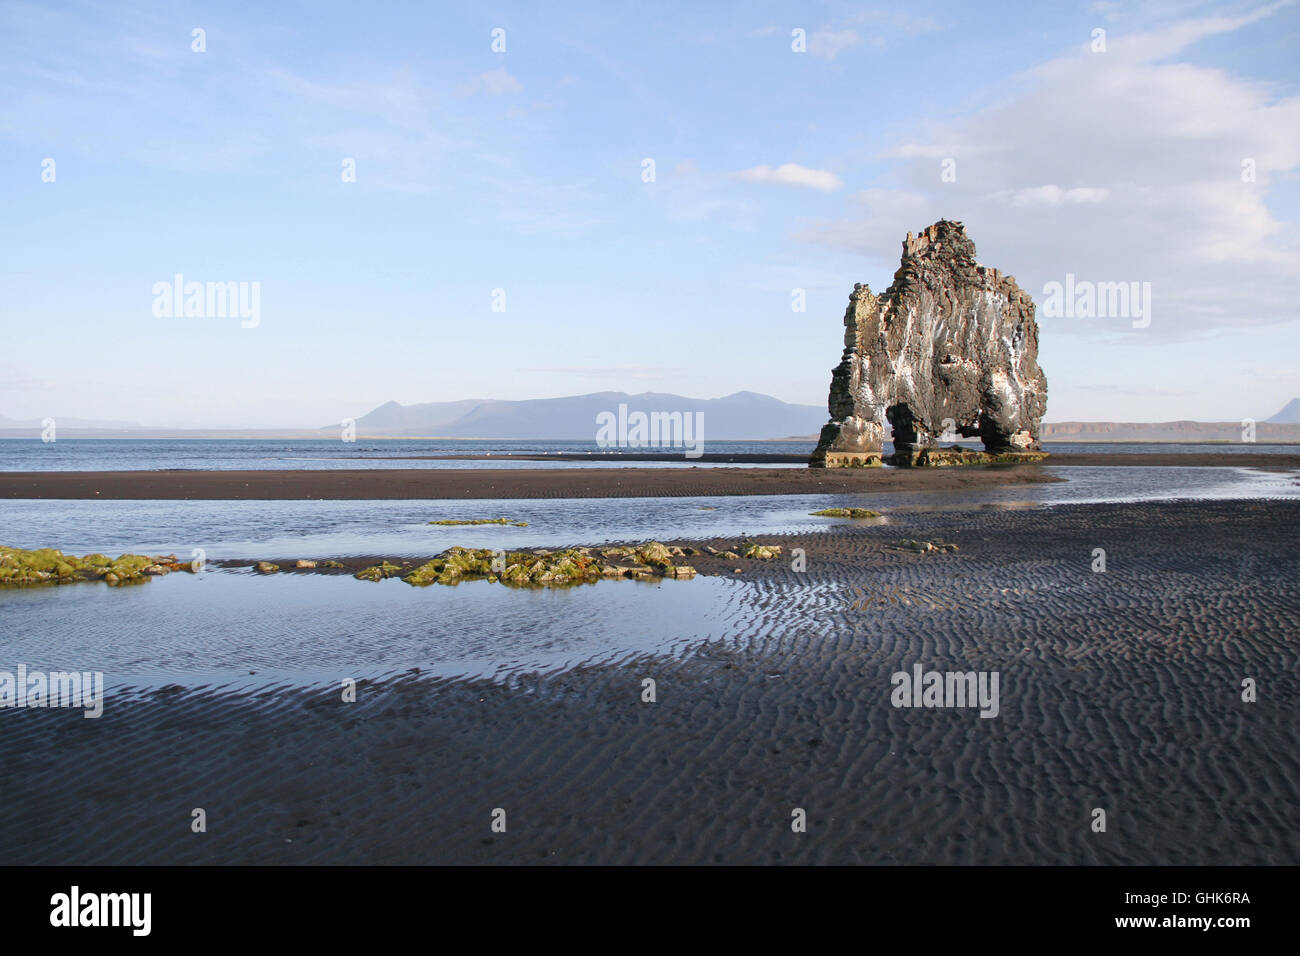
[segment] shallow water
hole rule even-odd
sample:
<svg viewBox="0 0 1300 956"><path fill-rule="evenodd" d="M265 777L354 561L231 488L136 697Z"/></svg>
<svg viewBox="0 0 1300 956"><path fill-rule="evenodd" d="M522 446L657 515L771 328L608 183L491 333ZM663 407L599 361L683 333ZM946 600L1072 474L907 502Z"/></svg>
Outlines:
<svg viewBox="0 0 1300 956"><path fill-rule="evenodd" d="M432 440L393 439L346 442L339 440L114 439L63 439L47 444L34 439L0 439L0 471L193 470L463 469L470 468L678 467L697 463L675 449L643 449L647 452L681 454L681 461L631 462L609 458L609 451L584 441ZM813 442L706 442L703 451L709 454L810 454ZM546 455L587 454L591 460L544 460ZM419 457L489 455L492 459ZM542 460L509 458L513 455L543 456Z"/></svg>
<svg viewBox="0 0 1300 956"><path fill-rule="evenodd" d="M481 580L450 587L415 588L395 579L376 583L305 575L266 578L244 571L209 571L199 575L177 574L134 587L71 586L10 591L0 597L5 619L0 638L0 670L15 671L21 661L31 670L101 671L108 688L154 689L169 684L231 689L339 683L343 678L378 679L419 668L422 675L505 677L515 671L551 671L583 663L616 661L737 634L742 583L718 578L655 582L607 581L565 589L510 589Z"/></svg>
<svg viewBox="0 0 1300 956"><path fill-rule="evenodd" d="M682 467L696 463L689 459L660 462L631 462L612 459L592 442L574 441L373 439L347 443L337 440L118 439L65 439L43 444L35 434L32 438L0 439L0 471L210 470L479 468L618 467ZM1047 442L1044 449L1057 453L1133 453L1294 454L1300 446L1283 444L1127 444ZM706 441L703 451L708 454L811 454L814 441ZM510 460L509 455L553 455L587 454L591 460ZM414 458L439 455L491 455L493 460ZM804 467L800 464L727 465L731 467ZM892 453L892 443L885 442L885 454ZM964 442L969 447L980 447L978 442Z"/></svg>
<svg viewBox="0 0 1300 956"><path fill-rule="evenodd" d="M1046 468L1065 482L954 491L848 495L801 495L586 499L339 501L156 501L0 500L0 543L21 548L54 547L70 553L172 553L188 558L199 548L211 559L327 558L357 555L428 556L454 545L511 549L625 541L795 533L828 527L843 519L815 518L809 513L826 507L859 506L886 512L903 509L1014 506L1190 499L1300 497L1295 475L1249 469L1201 468L1086 467ZM503 517L529 523L527 528L503 526L431 526L430 520Z"/></svg>
<svg viewBox="0 0 1300 956"><path fill-rule="evenodd" d="M483 582L415 589L396 579L372 584L340 576L285 575L267 578L242 569L171 575L139 586L112 589L96 584L0 591L0 669L101 670L109 687L155 688L167 684L248 689L383 677L418 667L426 674L504 676L516 670L544 671L663 652L725 638L772 636L771 627L753 608L761 587L738 579L701 578L649 583L604 581L565 590L516 590ZM453 544L514 548L626 540L722 537L817 531L851 522L810 516L822 507L855 505L897 514L982 508L1061 507L1076 503L1181 499L1300 498L1296 475L1221 468L1076 468L1058 469L1068 482L946 493L499 501L289 502L0 500L0 543L27 547L50 546L77 553L134 551L189 556L199 547L211 558L286 558L379 554L393 557L431 555ZM778 629L816 628L827 599L815 586L785 591ZM432 518L502 516L529 521L528 528L428 526Z"/></svg>

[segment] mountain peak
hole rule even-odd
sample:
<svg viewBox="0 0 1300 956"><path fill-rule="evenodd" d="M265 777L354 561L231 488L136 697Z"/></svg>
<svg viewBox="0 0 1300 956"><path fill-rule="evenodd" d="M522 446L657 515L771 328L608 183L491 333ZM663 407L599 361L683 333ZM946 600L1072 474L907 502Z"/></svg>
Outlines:
<svg viewBox="0 0 1300 956"><path fill-rule="evenodd" d="M1272 417L1265 419L1265 423L1274 424L1295 424L1300 423L1300 398L1294 398Z"/></svg>
<svg viewBox="0 0 1300 956"><path fill-rule="evenodd" d="M598 416L626 405L630 412L704 413L704 433L708 440L759 440L813 433L822 414L816 406L793 405L757 392L741 391L720 399L697 399L665 393L645 392L634 396L620 391L530 400L468 400L405 405L390 401L356 420L361 434L453 438L596 440Z"/></svg>

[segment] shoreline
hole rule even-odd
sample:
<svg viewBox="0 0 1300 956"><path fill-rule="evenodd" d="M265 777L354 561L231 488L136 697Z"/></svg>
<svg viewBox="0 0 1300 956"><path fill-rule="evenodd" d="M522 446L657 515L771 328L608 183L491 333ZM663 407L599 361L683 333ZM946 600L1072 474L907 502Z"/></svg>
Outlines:
<svg viewBox="0 0 1300 956"><path fill-rule="evenodd" d="M875 493L894 491L955 490L1061 481L1030 465L988 468L902 469L737 469L733 468L483 469L348 469L228 471L0 472L0 499L187 500L433 500L728 496Z"/></svg>
<svg viewBox="0 0 1300 956"><path fill-rule="evenodd" d="M1040 463L994 466L845 469L704 467L690 464L675 468L408 468L259 470L175 470L0 472L0 499L199 500L430 500L726 496L885 493L895 491L944 491L1065 481L1043 471L1041 467L1225 467L1283 471L1300 470L1300 455L1266 454L1164 453L1160 454L1057 454ZM525 460L567 460L554 455ZM641 455L620 460L655 460Z"/></svg>
<svg viewBox="0 0 1300 956"><path fill-rule="evenodd" d="M686 466L717 463L807 465L810 455L781 453L714 453L687 460L679 453L671 454L647 452L559 452L555 453L526 453L353 456L343 460L400 461L567 461L599 462L603 461L680 463ZM1300 453L1147 452L1103 452L1049 453L1047 458L1034 464L1061 466L1110 466L1257 467L1272 470L1300 469Z"/></svg>

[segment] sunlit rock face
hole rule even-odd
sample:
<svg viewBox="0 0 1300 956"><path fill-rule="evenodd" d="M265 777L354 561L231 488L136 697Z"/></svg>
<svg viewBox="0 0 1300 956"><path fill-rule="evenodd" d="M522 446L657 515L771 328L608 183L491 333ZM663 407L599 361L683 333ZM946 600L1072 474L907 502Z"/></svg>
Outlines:
<svg viewBox="0 0 1300 956"><path fill-rule="evenodd" d="M810 463L815 467L860 467L880 465L886 424L892 429L897 464L954 463L937 454L938 441L979 436L988 455L1011 460L1039 451L1040 423L1046 408L1047 382L1037 363L1038 332L1033 301L1010 276L976 263L974 246L961 223L942 220L904 241L901 262L890 287L877 297L865 284L855 285L845 316L845 344L842 359L832 372L828 406L831 420L825 425Z"/></svg>

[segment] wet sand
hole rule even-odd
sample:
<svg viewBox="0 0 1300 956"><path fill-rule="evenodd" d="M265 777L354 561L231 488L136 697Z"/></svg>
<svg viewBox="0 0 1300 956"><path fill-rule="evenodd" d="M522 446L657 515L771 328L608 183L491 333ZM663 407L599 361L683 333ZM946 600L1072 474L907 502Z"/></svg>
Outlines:
<svg viewBox="0 0 1300 956"><path fill-rule="evenodd" d="M1287 471L1300 468L1300 454L1289 454L1214 452L1181 453L1175 452L1143 453L1117 453L1087 453L1053 454L1042 464L1057 466L1169 467L1246 467L1274 471Z"/></svg>
<svg viewBox="0 0 1300 956"><path fill-rule="evenodd" d="M612 497L686 497L740 495L818 494L962 489L1058 481L1032 466L919 470L866 469L848 470L685 467L681 468L485 469L405 469L241 471L0 472L0 498L134 500L322 500L603 498Z"/></svg>
<svg viewBox="0 0 1300 956"><path fill-rule="evenodd" d="M1194 467L1251 467L1272 470L1290 470L1300 468L1300 453L1212 452L1090 452L1086 453L1051 453L1045 464L1064 466L1171 466ZM683 454L613 452L602 452L598 454L576 453L543 454L448 455L379 456L376 460L587 461L592 462L608 461L684 463ZM764 453L738 453L734 454L705 454L696 459L687 460L685 464L706 463L784 464L806 465L809 459L808 454Z"/></svg>
<svg viewBox="0 0 1300 956"><path fill-rule="evenodd" d="M807 551L807 571L793 572L788 561L747 562L734 636L676 654L514 677L502 683L408 677L361 687L358 703L342 703L337 689L277 691L242 698L176 690L133 702L109 699L99 721L66 710L0 713L0 863L641 863L1290 864L1300 861L1300 750L1295 744L1300 698L1300 505L1290 502L1208 502L899 514L890 522L772 539ZM982 720L974 710L893 708L890 675L915 663L939 670L996 670L1001 680L999 716ZM941 537L960 546L957 554L919 555L884 549L898 537ZM782 622L794 601L815 603L823 626L793 633ZM189 832L194 807L207 811L208 833ZM808 832L791 832L791 810L807 811ZM1242 703L1241 680L1257 681L1258 702ZM657 680L657 703L640 701L645 677ZM489 829L495 807L507 811L507 833ZM1098 546L1108 553L1105 574L1089 568ZM1097 807L1107 810L1106 833L1090 828ZM654 627L654 621L609 621L609 628Z"/></svg>
<svg viewBox="0 0 1300 956"><path fill-rule="evenodd" d="M203 471L199 470L0 472L0 498L21 499L176 500L277 500L512 499L821 494L902 491L943 491L1057 481L1037 464L919 469L884 469L736 468L684 465L676 468L598 467L585 468L353 469ZM1116 466L1247 467L1275 471L1300 470L1300 455L1200 453L1130 454L1054 454L1044 463L1054 466ZM806 460L801 456L737 456L726 460ZM651 455L610 455L609 460L645 461L668 460ZM542 456L535 460L580 460L585 456ZM453 456L489 462L492 456Z"/></svg>

